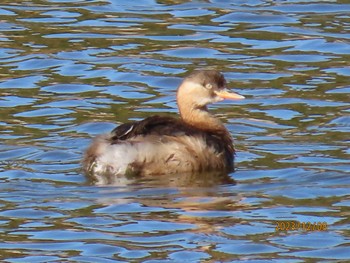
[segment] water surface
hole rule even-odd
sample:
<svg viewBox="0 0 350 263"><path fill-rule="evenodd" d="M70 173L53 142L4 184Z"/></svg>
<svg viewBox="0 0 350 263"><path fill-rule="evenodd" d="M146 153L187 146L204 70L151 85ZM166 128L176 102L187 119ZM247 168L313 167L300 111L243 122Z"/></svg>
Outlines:
<svg viewBox="0 0 350 263"><path fill-rule="evenodd" d="M260 0L238 1L156 1L32 0L16 2L5 0L0 3L0 112L0 222L1 226L0 260L10 262L345 262L350 260L349 246L350 166L349 161L350 25L349 21L350 4L346 1L272 1ZM133 181L121 180L117 186L98 186L91 184L81 171L80 162L84 150L94 135L109 131L121 123L157 114L176 116L175 91L182 78L190 71L199 68L216 69L224 73L230 86L247 98L234 103L222 102L211 107L232 133L236 143L236 172L223 177L210 174L137 179ZM277 222L327 223L327 231L304 230L276 231Z"/></svg>

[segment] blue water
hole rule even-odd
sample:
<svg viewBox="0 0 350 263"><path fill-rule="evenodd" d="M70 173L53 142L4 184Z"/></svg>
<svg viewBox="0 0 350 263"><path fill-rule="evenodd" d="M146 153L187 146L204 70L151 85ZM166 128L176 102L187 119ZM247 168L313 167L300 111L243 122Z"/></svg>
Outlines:
<svg viewBox="0 0 350 263"><path fill-rule="evenodd" d="M0 226L0 260L4 262L296 262L350 262L349 234L350 178L349 138L350 124L350 67L350 25L349 21L350 4L345 1L272 1L260 0L238 1L156 1L32 0L15 2L7 0L0 2ZM129 120L138 120L154 114L177 116L175 92L183 77L191 71L198 68L215 69L224 73L230 87L246 97L243 101L218 103L210 109L223 121L234 137L237 151L236 172L221 178L212 174L150 177L133 180L121 178L118 185L95 186L81 171L81 157L93 137ZM279 223L292 221L308 224L326 223L327 229L276 229Z"/></svg>

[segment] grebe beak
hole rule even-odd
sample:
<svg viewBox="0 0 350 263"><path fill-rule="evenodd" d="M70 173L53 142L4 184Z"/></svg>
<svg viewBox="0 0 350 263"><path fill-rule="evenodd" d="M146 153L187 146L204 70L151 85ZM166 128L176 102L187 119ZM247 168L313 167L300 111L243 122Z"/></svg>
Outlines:
<svg viewBox="0 0 350 263"><path fill-rule="evenodd" d="M244 99L245 97L236 93L232 92L231 92L227 89L226 88L218 91L214 91L216 95L222 99L228 99L235 100Z"/></svg>

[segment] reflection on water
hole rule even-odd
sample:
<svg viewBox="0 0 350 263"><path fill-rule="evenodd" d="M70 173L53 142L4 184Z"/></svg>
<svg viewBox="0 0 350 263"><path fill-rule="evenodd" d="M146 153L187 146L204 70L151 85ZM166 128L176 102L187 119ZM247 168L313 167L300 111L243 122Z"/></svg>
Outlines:
<svg viewBox="0 0 350 263"><path fill-rule="evenodd" d="M305 261L344 262L350 259L348 251L349 230L349 138L349 59L350 49L349 18L350 6L347 1L272 1L260 0L238 1L116 1L30 0L22 3L5 0L0 3L0 106L1 110L0 129L0 222L1 226L0 259L7 262L161 262L272 262L298 262ZM223 72L230 86L248 99L232 104L224 102L213 106L212 111L219 116L233 134L238 152L236 157L237 171L227 176L211 174L125 179L117 186L95 186L81 173L80 164L82 153L94 135L109 131L122 122L141 119L156 113L176 116L175 90L184 75L196 68L212 68ZM327 222L328 231L275 231L276 222L290 220L305 222Z"/></svg>

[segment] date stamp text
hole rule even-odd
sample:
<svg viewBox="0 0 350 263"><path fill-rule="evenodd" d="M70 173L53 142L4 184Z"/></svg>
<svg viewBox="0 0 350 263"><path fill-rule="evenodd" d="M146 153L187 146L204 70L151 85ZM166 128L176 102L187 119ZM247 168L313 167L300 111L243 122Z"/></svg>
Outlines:
<svg viewBox="0 0 350 263"><path fill-rule="evenodd" d="M328 227L327 222L303 222L288 220L284 221L276 221L275 232L284 231L294 231L296 230L308 232L311 231L327 231Z"/></svg>

